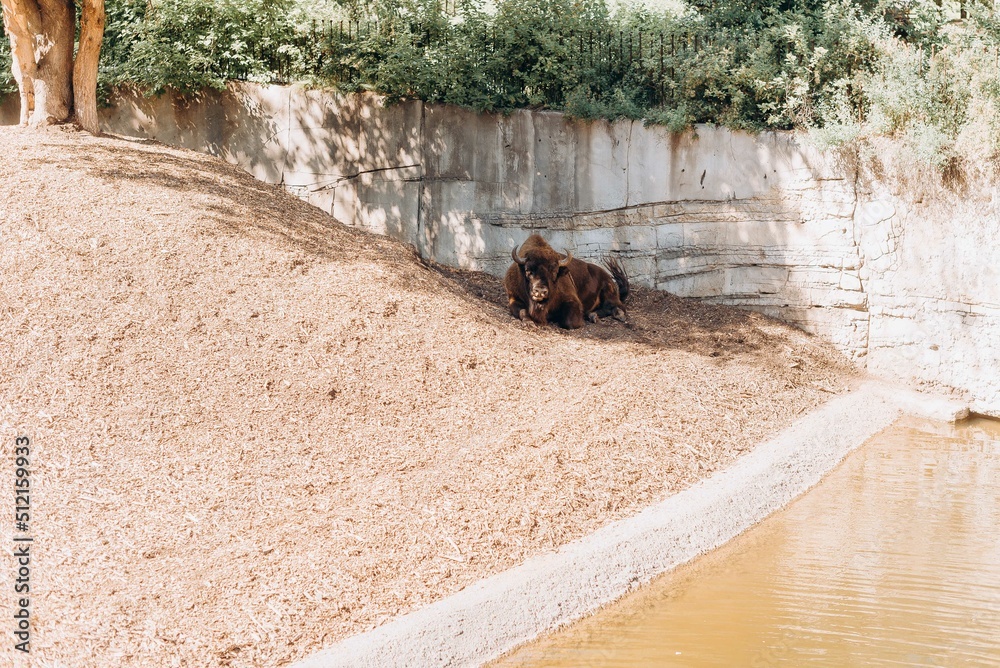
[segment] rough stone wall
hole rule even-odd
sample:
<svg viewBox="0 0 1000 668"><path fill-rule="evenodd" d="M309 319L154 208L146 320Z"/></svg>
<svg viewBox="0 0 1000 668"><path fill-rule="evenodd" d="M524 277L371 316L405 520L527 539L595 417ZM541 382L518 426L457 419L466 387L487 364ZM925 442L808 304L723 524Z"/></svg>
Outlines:
<svg viewBox="0 0 1000 668"><path fill-rule="evenodd" d="M705 126L680 136L636 122L575 122L557 113L520 111L505 117L416 102L384 107L376 97L243 84L193 100L124 96L101 114L105 130L213 153L239 165L259 179L281 185L344 222L413 243L423 257L448 265L501 275L509 263L510 249L536 230L584 259L616 254L636 282L684 296L759 310L823 336L876 373L940 389L965 391L979 412L1000 416L1000 283L997 279L998 198L996 190L957 202L916 205L876 181L860 183L857 169L801 144L789 133L746 134Z"/></svg>
<svg viewBox="0 0 1000 668"><path fill-rule="evenodd" d="M424 112L424 188L421 229L416 242L423 255L449 265L501 274L509 264L509 249L533 231L542 231L556 247L571 248L579 257L596 258L609 252L618 256L636 282L682 295L757 309L794 322L807 330L826 335L852 357L863 357L867 341L866 297L861 288L859 254L853 232L854 178L841 176L822 154L799 147L791 134L767 133L756 137L705 126L681 136L630 121L583 123L554 113L520 112L507 116L479 115L450 108L427 106Z"/></svg>
<svg viewBox="0 0 1000 668"><path fill-rule="evenodd" d="M863 262L862 276L868 300L870 326L866 364L873 373L939 388L959 388L965 391L975 412L1000 417L1000 252L1000 188L979 183L959 195L915 202L878 182L860 188L855 227Z"/></svg>

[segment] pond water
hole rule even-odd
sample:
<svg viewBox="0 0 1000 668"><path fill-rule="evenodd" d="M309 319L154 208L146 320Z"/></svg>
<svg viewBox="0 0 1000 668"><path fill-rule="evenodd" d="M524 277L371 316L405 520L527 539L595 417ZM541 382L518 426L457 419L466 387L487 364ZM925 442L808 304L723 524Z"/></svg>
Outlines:
<svg viewBox="0 0 1000 668"><path fill-rule="evenodd" d="M863 445L815 488L786 508L726 545L666 575L593 616L502 658L495 666L890 666L1000 666L1000 422L976 419L955 426L906 419Z"/></svg>

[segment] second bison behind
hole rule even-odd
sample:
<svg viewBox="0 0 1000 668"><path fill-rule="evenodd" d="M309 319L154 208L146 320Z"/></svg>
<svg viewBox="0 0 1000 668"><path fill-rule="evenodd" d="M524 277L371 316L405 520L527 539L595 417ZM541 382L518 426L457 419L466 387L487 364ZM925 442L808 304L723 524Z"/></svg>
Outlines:
<svg viewBox="0 0 1000 668"><path fill-rule="evenodd" d="M582 327L585 319L595 322L598 317L612 316L624 320L624 303L629 293L628 277L620 265L612 259L604 260L609 272L599 266L572 257L572 252L562 257L539 234L532 234L518 250L515 246L511 254L514 262L505 274L504 285L508 297L510 313L517 318L539 324L554 323L569 329Z"/></svg>

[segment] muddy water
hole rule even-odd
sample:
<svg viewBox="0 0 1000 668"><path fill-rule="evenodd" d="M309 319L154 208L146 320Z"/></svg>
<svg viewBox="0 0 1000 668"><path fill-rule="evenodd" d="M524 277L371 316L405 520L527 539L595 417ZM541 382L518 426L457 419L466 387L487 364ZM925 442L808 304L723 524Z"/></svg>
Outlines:
<svg viewBox="0 0 1000 668"><path fill-rule="evenodd" d="M955 427L909 420L896 425L859 449L815 488L786 509L720 549L678 569L600 613L499 661L498 666L904 666L1000 666L1000 422L976 420Z"/></svg>

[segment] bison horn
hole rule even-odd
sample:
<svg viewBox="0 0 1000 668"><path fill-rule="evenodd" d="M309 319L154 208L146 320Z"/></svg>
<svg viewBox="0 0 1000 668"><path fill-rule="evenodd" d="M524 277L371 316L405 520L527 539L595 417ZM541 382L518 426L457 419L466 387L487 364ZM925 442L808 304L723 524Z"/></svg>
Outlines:
<svg viewBox="0 0 1000 668"><path fill-rule="evenodd" d="M566 250L566 255L565 259L564 259L559 262L559 267L568 267L572 259L572 253Z"/></svg>
<svg viewBox="0 0 1000 668"><path fill-rule="evenodd" d="M526 263L526 259L521 259L518 255L518 246L516 245L512 248L511 254L512 260L519 265L522 266Z"/></svg>

